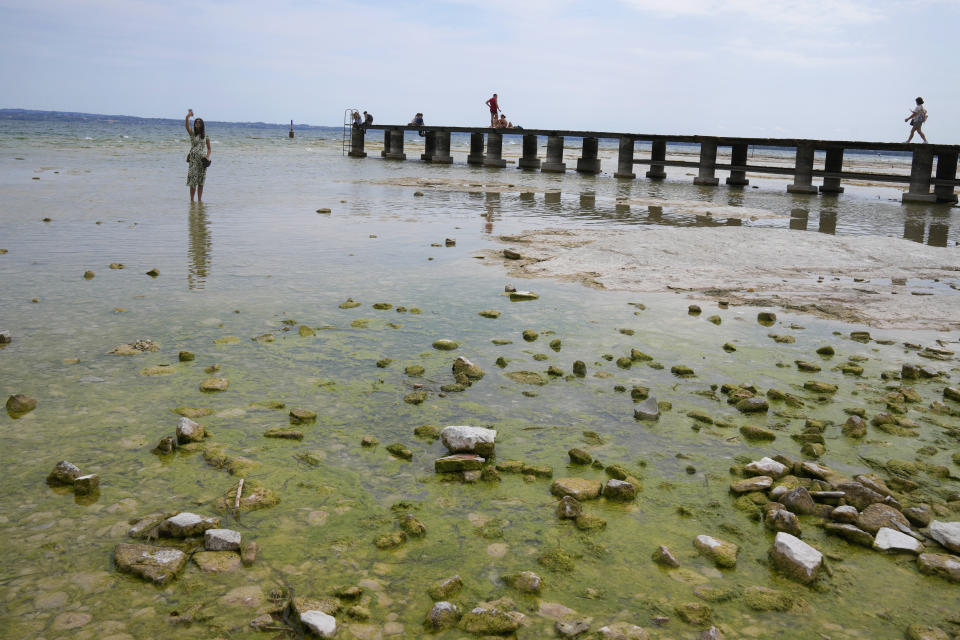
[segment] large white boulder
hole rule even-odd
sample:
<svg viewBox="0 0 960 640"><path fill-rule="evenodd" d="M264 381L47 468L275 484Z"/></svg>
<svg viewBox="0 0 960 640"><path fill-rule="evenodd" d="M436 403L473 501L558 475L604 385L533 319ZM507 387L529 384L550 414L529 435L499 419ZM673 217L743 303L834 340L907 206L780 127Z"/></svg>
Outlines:
<svg viewBox="0 0 960 640"><path fill-rule="evenodd" d="M954 552L960 553L960 522L944 522L935 520L929 524L929 532L931 537L947 549Z"/></svg>
<svg viewBox="0 0 960 640"><path fill-rule="evenodd" d="M805 584L810 584L816 579L822 565L823 556L819 551L795 536L785 532L778 532L770 552L770 557L774 565L789 578Z"/></svg>
<svg viewBox="0 0 960 640"><path fill-rule="evenodd" d="M321 637L327 638L331 638L335 635L337 630L336 619L332 616L321 611L315 610L309 610L301 613L300 616L301 623L312 633Z"/></svg>
<svg viewBox="0 0 960 640"><path fill-rule="evenodd" d="M748 463L744 468L745 472L751 475L768 476L776 479L786 475L789 470L786 465L779 462L768 457L764 457L759 460Z"/></svg>
<svg viewBox="0 0 960 640"><path fill-rule="evenodd" d="M496 430L481 427L465 426L448 426L441 430L440 435L443 443L451 453L466 452L487 455L493 453L494 441L497 434Z"/></svg>

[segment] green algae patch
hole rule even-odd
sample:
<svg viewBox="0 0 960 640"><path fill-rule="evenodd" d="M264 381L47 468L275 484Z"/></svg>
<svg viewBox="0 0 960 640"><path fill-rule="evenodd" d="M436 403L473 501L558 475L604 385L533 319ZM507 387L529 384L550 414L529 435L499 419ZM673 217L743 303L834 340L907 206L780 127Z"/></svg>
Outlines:
<svg viewBox="0 0 960 640"><path fill-rule="evenodd" d="M213 414L214 410L209 408L199 407L195 407L179 406L171 411L181 416L193 419L205 417Z"/></svg>
<svg viewBox="0 0 960 640"><path fill-rule="evenodd" d="M237 344L241 342L241 339L237 336L228 336L220 338L214 340L214 345L224 345Z"/></svg>
<svg viewBox="0 0 960 640"><path fill-rule="evenodd" d="M547 380L542 377L539 373L528 371L516 371L503 373L506 377L515 382L522 384L541 386L547 384Z"/></svg>
<svg viewBox="0 0 960 640"><path fill-rule="evenodd" d="M272 507L280 503L280 498L271 490L253 481L246 481L243 486L238 509L235 508L237 492L239 485L233 487L215 501L213 507L219 514L237 510L241 512L258 510Z"/></svg>
<svg viewBox="0 0 960 640"><path fill-rule="evenodd" d="M139 373L142 376L147 377L171 375L176 373L176 369L171 365L157 365L142 369Z"/></svg>

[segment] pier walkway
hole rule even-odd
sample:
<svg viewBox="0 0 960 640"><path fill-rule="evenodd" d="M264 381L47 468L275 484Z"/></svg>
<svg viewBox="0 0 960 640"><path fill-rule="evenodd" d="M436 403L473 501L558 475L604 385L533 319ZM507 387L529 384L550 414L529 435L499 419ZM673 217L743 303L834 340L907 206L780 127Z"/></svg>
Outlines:
<svg viewBox="0 0 960 640"><path fill-rule="evenodd" d="M666 166L697 168L694 184L709 186L718 185L717 171L729 171L725 184L736 187L748 185L747 173L793 175L793 183L786 188L790 193L823 194L842 193L842 180L861 180L910 184L902 198L903 202L933 202L956 203L957 170L960 145L917 144L849 141L644 134L590 131L523 129L495 129L484 127L419 126L376 124L352 129L348 155L357 158L365 157L364 144L367 130L383 131L383 158L404 160L404 131L420 131L425 137L425 150L420 159L430 163L449 164L453 161L450 151L451 133L470 133L471 141L467 164L503 168L508 163L502 157L503 136L522 136L522 154L517 163L519 168L559 173L568 170L563 158L565 137L582 139L582 151L575 168L579 173L600 174L599 139L614 139L619 141L617 169L613 176L622 179L635 179L634 164L650 165L645 177L654 180L666 179ZM845 150L911 152L912 164L910 175L844 171L843 162ZM795 149L794 167L748 164L750 146L754 147ZM666 153L667 143L699 144L700 156L698 161L667 160ZM648 158L635 158L637 142L651 144ZM729 163L717 163L718 148L731 148ZM539 159L539 139L542 135L547 141L545 159ZM815 168L815 153L824 152L823 169ZM822 178L822 185L813 185L813 177Z"/></svg>

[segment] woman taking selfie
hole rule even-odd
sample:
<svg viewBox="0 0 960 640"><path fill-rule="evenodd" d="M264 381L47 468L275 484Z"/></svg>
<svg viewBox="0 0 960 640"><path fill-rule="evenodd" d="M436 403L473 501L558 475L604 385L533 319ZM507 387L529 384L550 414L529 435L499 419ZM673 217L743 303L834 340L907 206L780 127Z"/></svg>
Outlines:
<svg viewBox="0 0 960 640"><path fill-rule="evenodd" d="M202 202L203 187L205 180L206 168L210 165L211 145L209 139L205 134L204 121L200 118L196 118L191 129L190 118L194 115L191 108L185 119L185 126L190 138L191 146L186 159L188 163L187 187L189 187L191 204L196 193L197 202Z"/></svg>

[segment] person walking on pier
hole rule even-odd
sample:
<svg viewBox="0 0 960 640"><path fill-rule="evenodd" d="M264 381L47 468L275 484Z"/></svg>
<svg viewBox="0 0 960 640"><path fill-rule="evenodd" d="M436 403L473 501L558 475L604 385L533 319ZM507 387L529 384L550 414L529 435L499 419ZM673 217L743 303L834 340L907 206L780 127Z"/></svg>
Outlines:
<svg viewBox="0 0 960 640"><path fill-rule="evenodd" d="M496 127L498 120L498 112L500 111L498 103L498 97L495 92L492 97L484 103L489 107L490 113L491 123L490 127Z"/></svg>
<svg viewBox="0 0 960 640"><path fill-rule="evenodd" d="M924 103L922 97L916 97L916 107L910 111L910 115L904 120L912 125L911 132L906 142L910 143L915 133L919 133L924 143L928 142L922 130L922 125L927 119L927 112L923 105Z"/></svg>
<svg viewBox="0 0 960 640"><path fill-rule="evenodd" d="M204 121L200 118L196 118L191 128L190 119L193 115L193 110L189 109L185 121L185 126L190 138L191 146L186 158L188 165L187 185L189 189L191 204L196 193L197 202L202 202L202 198L206 169L210 164L211 146L209 138L205 134Z"/></svg>

